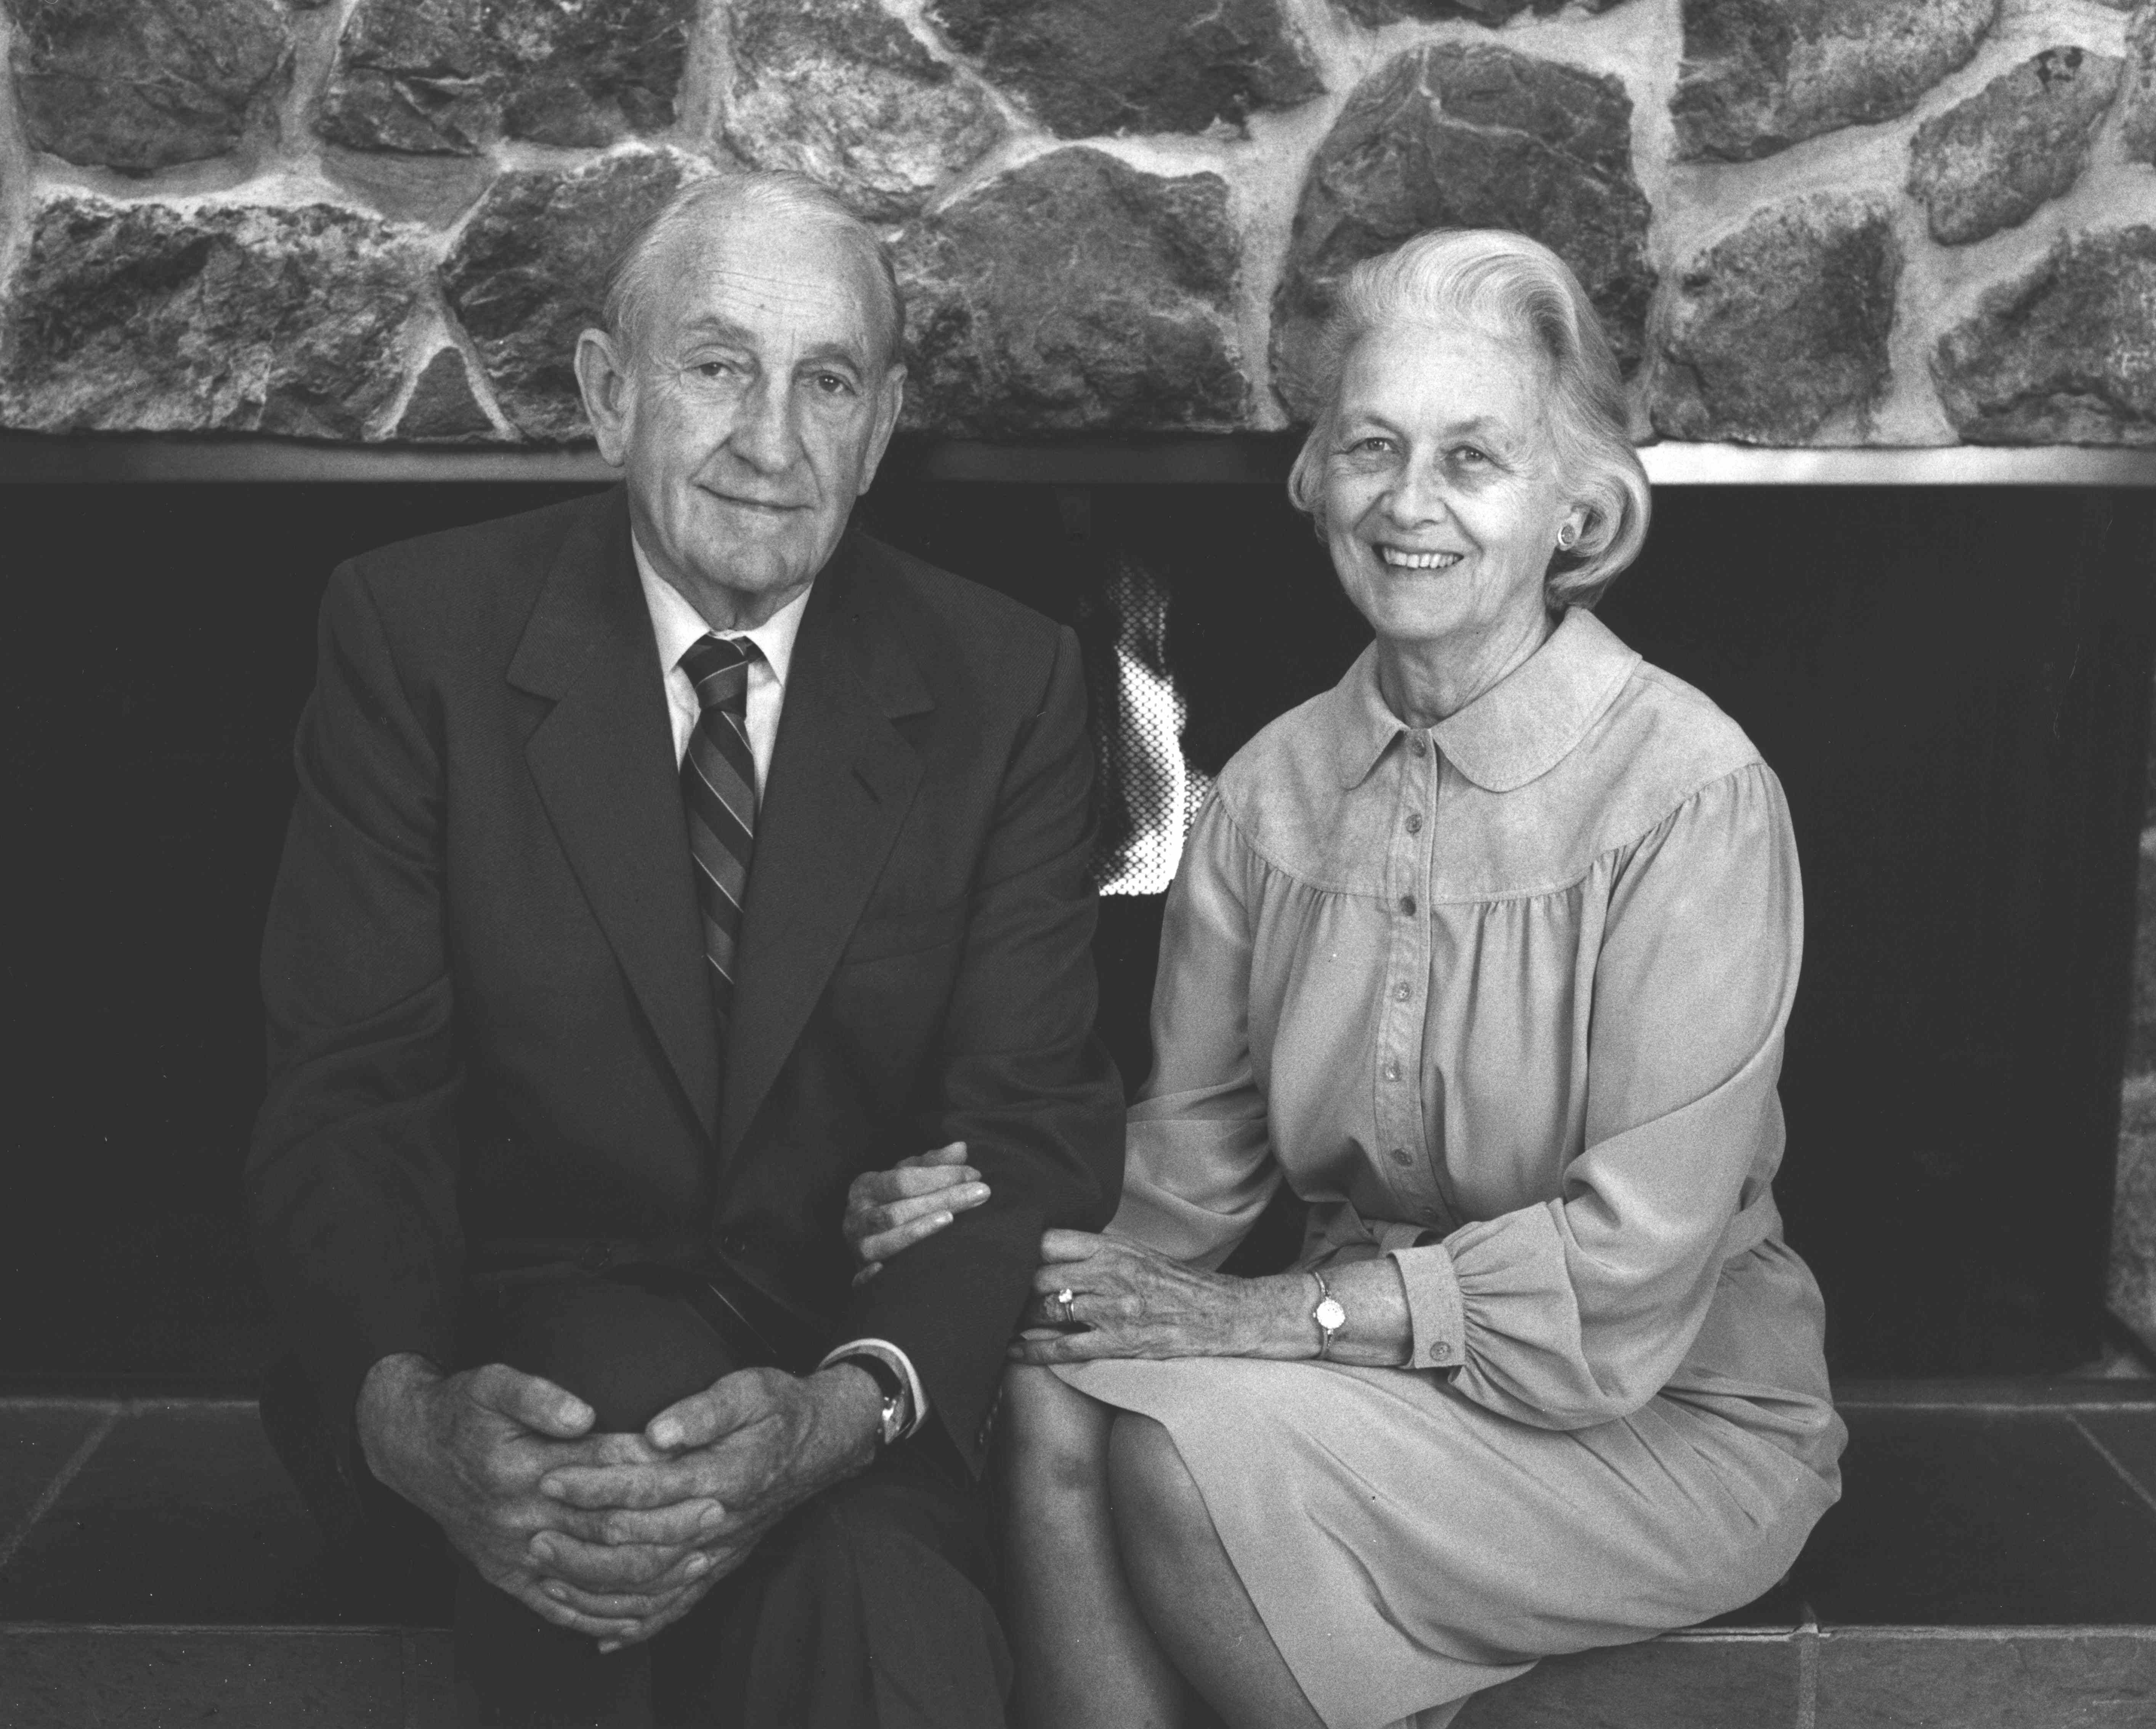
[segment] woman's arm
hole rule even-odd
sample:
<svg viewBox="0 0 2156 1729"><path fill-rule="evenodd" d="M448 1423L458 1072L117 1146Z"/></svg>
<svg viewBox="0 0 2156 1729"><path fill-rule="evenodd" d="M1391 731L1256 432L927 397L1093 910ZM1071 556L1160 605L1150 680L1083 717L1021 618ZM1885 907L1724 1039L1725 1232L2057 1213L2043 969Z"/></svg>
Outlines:
<svg viewBox="0 0 2156 1729"><path fill-rule="evenodd" d="M1281 1180L1266 1131L1265 1105L1255 1080L1248 1038L1250 927L1249 849L1215 798L1199 814L1168 900L1152 1003L1153 1074L1128 1115L1123 1202L1108 1231L1198 1265L1216 1265L1247 1235ZM987 1187L951 1147L857 1177L850 1190L843 1229L863 1262L877 1263L947 1226L952 1216L987 1198Z"/></svg>
<svg viewBox="0 0 2156 1729"><path fill-rule="evenodd" d="M1538 1427L1579 1428L1629 1414L1666 1385L1697 1338L1727 1261L1776 1227L1770 1181L1784 1140L1776 1085L1800 955L1802 906L1796 854L1779 787L1770 770L1756 762L1701 788L1645 838L1621 863L1595 962L1582 1151L1567 1169L1557 1198L1458 1229L1441 1244L1394 1251L1408 1288L1417 1366L1460 1366L1455 1385L1479 1403Z"/></svg>
<svg viewBox="0 0 2156 1729"><path fill-rule="evenodd" d="M881 1271L885 1260L950 1224L956 1213L983 1204L991 1192L978 1172L966 1163L967 1143L957 1142L905 1159L890 1169L862 1173L850 1186L841 1228L850 1247L863 1264L852 1281L858 1286Z"/></svg>
<svg viewBox="0 0 2156 1729"><path fill-rule="evenodd" d="M1032 1327L1011 1348L1013 1360L1040 1365L1111 1357L1167 1358L1197 1356L1244 1356L1285 1361L1319 1357L1322 1334L1314 1317L1321 1289L1317 1275L1301 1270L1251 1279L1209 1272L1135 1243L1082 1233L1051 1230L1043 1239L1043 1264L1035 1276ZM1325 1269L1322 1285L1346 1315L1323 1353L1330 1361L1363 1367L1398 1367L1407 1362L1410 1341L1409 1314L1402 1274L1389 1259L1372 1259Z"/></svg>

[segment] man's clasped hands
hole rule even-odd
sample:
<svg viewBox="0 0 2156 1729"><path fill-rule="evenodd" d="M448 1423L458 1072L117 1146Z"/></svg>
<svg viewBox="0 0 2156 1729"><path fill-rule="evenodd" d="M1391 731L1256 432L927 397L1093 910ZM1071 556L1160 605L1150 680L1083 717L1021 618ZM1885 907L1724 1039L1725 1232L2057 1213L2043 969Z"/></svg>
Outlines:
<svg viewBox="0 0 2156 1729"><path fill-rule="evenodd" d="M738 1567L767 1531L800 1502L860 1469L869 1459L878 1393L873 1379L848 1362L802 1378L766 1367L740 1370L658 1413L640 1434L592 1434L593 1409L551 1382L497 1364L447 1374L421 1357L403 1355L377 1363L361 1395L361 1439L373 1475L432 1516L483 1578L556 1624L596 1638L604 1651L647 1639L687 1614L712 1586Z"/></svg>
<svg viewBox="0 0 2156 1729"><path fill-rule="evenodd" d="M747 1559L758 1542L793 1508L865 1467L872 1456L880 1393L865 1371L844 1362L803 1378L768 1367L741 1370L660 1412L638 1434L593 1434L592 1408L552 1382L496 1363L448 1374L423 1357L385 1357L367 1377L357 1408L362 1445L372 1475L432 1516L483 1578L556 1624L595 1638L607 1652L648 1639L678 1619ZM886 1258L942 1227L988 1195L960 1141L914 1157L855 1187L849 1199L848 1235L871 1277Z"/></svg>

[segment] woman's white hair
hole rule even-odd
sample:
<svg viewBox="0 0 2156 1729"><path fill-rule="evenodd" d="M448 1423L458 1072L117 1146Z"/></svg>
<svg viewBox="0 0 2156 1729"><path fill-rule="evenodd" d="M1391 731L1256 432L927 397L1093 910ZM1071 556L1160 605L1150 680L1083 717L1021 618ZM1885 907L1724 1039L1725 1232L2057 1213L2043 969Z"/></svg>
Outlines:
<svg viewBox="0 0 2156 1729"><path fill-rule="evenodd" d="M1549 248L1517 233L1489 228L1428 232L1353 268L1317 340L1316 374L1323 405L1289 476L1289 496L1323 531L1323 464L1332 439L1340 382L1348 353L1360 341L1397 324L1467 325L1491 335L1522 341L1545 362L1546 424L1566 487L1588 510L1579 537L1570 549L1554 552L1544 582L1550 607L1592 604L1637 555L1645 538L1650 512L1650 485L1630 439L1621 375L1600 321L1573 271Z"/></svg>
<svg viewBox="0 0 2156 1729"><path fill-rule="evenodd" d="M890 247L875 228L860 218L836 193L808 176L789 171L728 172L700 177L681 187L627 242L608 274L602 314L607 328L629 354L640 351L652 291L664 274L674 239L726 215L748 210L771 214L832 234L856 255L870 285L876 329L871 333L886 362L898 359L904 336L904 305Z"/></svg>

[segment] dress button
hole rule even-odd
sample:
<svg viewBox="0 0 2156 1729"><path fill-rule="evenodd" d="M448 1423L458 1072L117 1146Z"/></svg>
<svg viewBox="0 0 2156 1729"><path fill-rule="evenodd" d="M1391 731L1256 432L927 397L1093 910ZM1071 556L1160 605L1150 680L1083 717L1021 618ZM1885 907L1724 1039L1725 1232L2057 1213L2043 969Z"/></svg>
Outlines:
<svg viewBox="0 0 2156 1729"><path fill-rule="evenodd" d="M1388 1062L1383 1070L1384 1078L1389 1081L1396 1081L1399 1079L1400 1070L1399 1064L1395 1062Z"/></svg>
<svg viewBox="0 0 2156 1729"><path fill-rule="evenodd" d="M1413 1155L1404 1147L1396 1147L1392 1149L1389 1155L1394 1162L1404 1167L1413 1164Z"/></svg>
<svg viewBox="0 0 2156 1729"><path fill-rule="evenodd" d="M1409 834L1418 834L1421 831L1424 823L1423 816L1419 813L1411 813L1407 817L1405 825Z"/></svg>
<svg viewBox="0 0 2156 1729"><path fill-rule="evenodd" d="M1417 911L1417 902L1414 896L1410 895L1400 897L1399 903L1399 910L1403 916L1413 916Z"/></svg>
<svg viewBox="0 0 2156 1729"><path fill-rule="evenodd" d="M1395 986L1393 994L1395 1001L1404 1003L1411 1000L1413 994L1413 988L1404 982Z"/></svg>
<svg viewBox="0 0 2156 1729"><path fill-rule="evenodd" d="M1409 745L1411 752L1419 757L1424 754L1426 747L1425 741L1420 733L1409 734Z"/></svg>
<svg viewBox="0 0 2156 1729"><path fill-rule="evenodd" d="M1431 1345L1428 1354L1433 1362L1443 1362L1450 1360L1452 1354L1450 1345L1441 1341Z"/></svg>

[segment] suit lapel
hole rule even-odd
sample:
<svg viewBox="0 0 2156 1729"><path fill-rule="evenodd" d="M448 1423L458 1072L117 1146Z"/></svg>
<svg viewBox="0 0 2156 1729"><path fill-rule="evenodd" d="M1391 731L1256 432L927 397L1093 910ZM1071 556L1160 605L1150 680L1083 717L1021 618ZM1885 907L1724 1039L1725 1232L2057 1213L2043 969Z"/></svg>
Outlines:
<svg viewBox="0 0 2156 1729"><path fill-rule="evenodd" d="M933 706L914 666L882 611L871 551L850 535L813 590L796 644L757 832L744 916L734 1022L727 1053L720 1155L729 1160L801 1034L859 918L911 802L921 773L920 758L891 721Z"/></svg>
<svg viewBox="0 0 2156 1729"><path fill-rule="evenodd" d="M512 685L555 703L527 741L527 762L542 803L591 908L706 1135L716 1137L719 1080L718 1030L707 983L669 716L650 621L633 561L624 496L619 489L564 541L508 674Z"/></svg>

